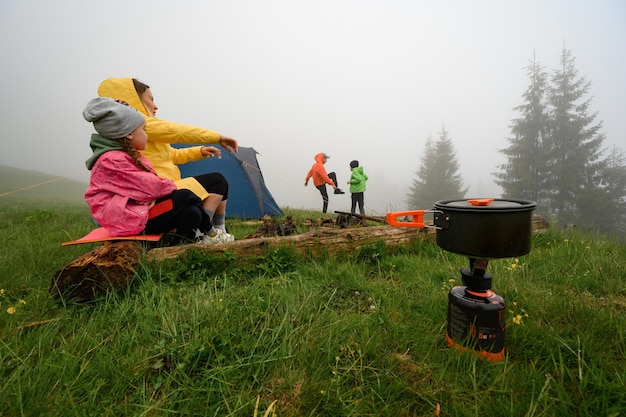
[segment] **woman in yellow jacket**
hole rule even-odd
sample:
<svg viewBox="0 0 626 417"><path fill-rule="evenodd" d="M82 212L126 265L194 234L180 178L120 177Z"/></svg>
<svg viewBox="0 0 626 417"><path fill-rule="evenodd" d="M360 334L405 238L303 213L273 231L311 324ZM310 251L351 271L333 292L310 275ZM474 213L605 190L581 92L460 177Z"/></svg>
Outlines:
<svg viewBox="0 0 626 417"><path fill-rule="evenodd" d="M225 233L225 215L228 193L228 183L220 173L212 173L182 179L178 165L214 156L221 157L220 149L210 146L198 146L183 148L175 148L170 145L175 143L196 144L209 144L218 143L230 152L238 152L238 144L236 140L211 130L155 118L158 108L154 102L154 98L149 86L133 78L110 78L103 81L98 88L98 95L124 101L146 116L146 131L148 135L147 148L141 152L151 163L159 176L173 180L179 189L188 189L200 198L216 229L220 230L227 236L220 236L220 239L234 240L233 236Z"/></svg>

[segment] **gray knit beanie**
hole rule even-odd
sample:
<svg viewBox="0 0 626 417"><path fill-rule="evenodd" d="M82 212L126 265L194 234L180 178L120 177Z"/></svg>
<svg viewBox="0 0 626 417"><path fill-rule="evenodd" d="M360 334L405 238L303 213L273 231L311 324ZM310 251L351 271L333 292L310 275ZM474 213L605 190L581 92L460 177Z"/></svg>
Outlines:
<svg viewBox="0 0 626 417"><path fill-rule="evenodd" d="M131 106L121 104L110 98L98 97L89 101L83 111L83 116L88 122L92 122L96 131L102 136L109 139L119 139L125 137L146 121L145 117Z"/></svg>

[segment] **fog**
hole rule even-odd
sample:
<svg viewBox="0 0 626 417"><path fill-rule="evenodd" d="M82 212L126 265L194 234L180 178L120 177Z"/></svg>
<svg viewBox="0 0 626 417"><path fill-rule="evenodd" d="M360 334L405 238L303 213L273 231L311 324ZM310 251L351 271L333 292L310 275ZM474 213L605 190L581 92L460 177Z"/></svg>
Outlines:
<svg viewBox="0 0 626 417"><path fill-rule="evenodd" d="M2 63L0 114L3 147L0 164L88 181L88 173L83 162L90 156L88 141L93 128L80 114L87 101L96 95L98 83L109 77L135 77L150 85L162 119L205 127L236 138L241 146L255 147L267 186L281 207L321 209L321 198L314 186L304 187L304 179L318 151L331 155L326 170L336 172L343 189L349 177L349 162L357 158L369 176L365 198L366 210L373 215L406 208L405 197L419 165L427 136L435 138L443 125L454 143L464 183L473 197L499 196L492 174L504 160L498 150L507 146L511 121L529 83L524 69L533 56L550 71L557 69L562 48L572 49L579 75L591 80L592 112L598 112L597 122L603 121L606 148L615 144L626 151L626 120L623 109L626 96L626 3L620 0L499 1L337 0L298 1L280 0L244 0L130 1L114 0L99 3L79 0L0 0L0 47ZM350 209L350 194L331 197L329 211Z"/></svg>

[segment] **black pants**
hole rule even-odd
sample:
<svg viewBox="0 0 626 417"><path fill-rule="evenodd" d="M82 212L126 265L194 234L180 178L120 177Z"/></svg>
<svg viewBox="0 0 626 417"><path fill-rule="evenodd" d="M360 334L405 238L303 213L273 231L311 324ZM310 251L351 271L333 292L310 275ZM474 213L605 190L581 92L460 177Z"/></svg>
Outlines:
<svg viewBox="0 0 626 417"><path fill-rule="evenodd" d="M228 195L229 185L225 177L219 173L215 172L213 173L202 174L194 177L202 186L208 193L213 194L218 194L223 196L222 201L228 200Z"/></svg>
<svg viewBox="0 0 626 417"><path fill-rule="evenodd" d="M359 211L361 215L365 215L364 206L364 192L359 192L355 193L351 193L351 214L355 214L356 207L358 203L359 208Z"/></svg>
<svg viewBox="0 0 626 417"><path fill-rule="evenodd" d="M326 182L320 185L315 187L320 191L323 201L323 208L322 212L327 214L327 210L328 204L329 199L326 186ZM328 172L328 177L332 180L335 185L335 187L339 187L338 186L337 180L335 172L330 172L329 174Z"/></svg>
<svg viewBox="0 0 626 417"><path fill-rule="evenodd" d="M212 226L210 218L203 208L201 200L189 190L182 189L174 191L169 195L156 200L155 206L150 209L149 219L145 229L145 234L153 234L170 232L174 230L176 244L179 241L196 241L196 231L204 232L208 232Z"/></svg>

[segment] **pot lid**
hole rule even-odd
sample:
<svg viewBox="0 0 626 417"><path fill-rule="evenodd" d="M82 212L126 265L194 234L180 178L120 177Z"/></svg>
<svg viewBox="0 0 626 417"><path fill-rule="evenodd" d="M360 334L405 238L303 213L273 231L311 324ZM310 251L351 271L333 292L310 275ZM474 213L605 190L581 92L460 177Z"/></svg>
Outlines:
<svg viewBox="0 0 626 417"><path fill-rule="evenodd" d="M437 201L434 205L435 209L443 210L481 212L492 212L490 211L505 212L528 211L536 208L537 203L529 200L482 198L475 198L473 199L445 200Z"/></svg>

